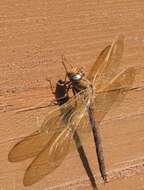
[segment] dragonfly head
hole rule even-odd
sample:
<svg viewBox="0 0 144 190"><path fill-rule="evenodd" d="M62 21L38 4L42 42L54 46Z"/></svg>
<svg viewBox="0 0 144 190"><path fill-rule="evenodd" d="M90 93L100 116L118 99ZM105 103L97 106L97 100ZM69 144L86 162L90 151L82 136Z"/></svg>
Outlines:
<svg viewBox="0 0 144 190"><path fill-rule="evenodd" d="M72 71L68 72L67 75L70 81L76 82L81 80L84 76L85 74L83 69L81 68L73 68Z"/></svg>
<svg viewBox="0 0 144 190"><path fill-rule="evenodd" d="M66 76L68 77L70 81L75 82L80 81L83 77L85 74L83 68L75 67L74 67L70 64L68 65L66 64L67 62L66 58L63 56L62 57L62 63L66 72ZM66 67L68 66L72 67L70 68Z"/></svg>

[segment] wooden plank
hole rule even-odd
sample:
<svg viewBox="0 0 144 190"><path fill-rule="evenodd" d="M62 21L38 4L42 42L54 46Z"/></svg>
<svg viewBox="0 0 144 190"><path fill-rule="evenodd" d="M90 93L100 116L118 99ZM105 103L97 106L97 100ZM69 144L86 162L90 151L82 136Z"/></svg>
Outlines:
<svg viewBox="0 0 144 190"><path fill-rule="evenodd" d="M52 98L46 78L52 79L54 82L59 79L64 77L64 70L61 63L61 55L65 54L69 62L82 66L88 72L101 50L115 39L115 37L121 33L125 34L125 49L123 59L121 63L121 69L127 68L132 66L136 68L136 78L133 86L133 90L129 91L124 100L121 104L115 104L106 117L101 126L104 150L108 175L110 182L103 187L96 160L94 145L91 137L89 134L84 144L90 164L99 187L99 189L113 189L140 190L144 188L144 166L144 155L143 151L144 143L144 131L143 127L144 109L144 67L143 63L144 57L144 26L143 21L144 3L140 0L136 1L132 0L105 0L101 1L97 0L88 1L88 0L71 1L67 0L55 1L25 1L12 0L13 2L6 0L0 2L0 73L0 161L1 165L0 178L0 188L6 190L13 189L24 189L22 182L23 175L25 170L29 164L30 160L19 163L8 163L7 156L9 151L13 145L23 137L31 133L37 129L51 108L47 106ZM31 190L46 189L92 189L90 182L86 174L76 150L68 155L62 165L50 175L27 189Z"/></svg>

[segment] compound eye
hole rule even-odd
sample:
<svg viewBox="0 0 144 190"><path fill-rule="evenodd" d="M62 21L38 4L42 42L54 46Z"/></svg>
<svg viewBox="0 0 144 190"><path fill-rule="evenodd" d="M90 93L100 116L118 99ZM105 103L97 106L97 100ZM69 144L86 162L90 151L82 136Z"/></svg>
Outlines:
<svg viewBox="0 0 144 190"><path fill-rule="evenodd" d="M75 81L77 81L81 79L81 75L79 74L75 74L77 75L72 76L72 79Z"/></svg>

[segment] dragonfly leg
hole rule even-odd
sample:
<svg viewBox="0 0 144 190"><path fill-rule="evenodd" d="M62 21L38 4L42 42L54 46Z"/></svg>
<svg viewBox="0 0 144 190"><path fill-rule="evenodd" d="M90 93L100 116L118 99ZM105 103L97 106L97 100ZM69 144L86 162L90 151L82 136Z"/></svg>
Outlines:
<svg viewBox="0 0 144 190"><path fill-rule="evenodd" d="M52 94L56 94L55 93L54 87L50 79L46 78L46 79L49 83Z"/></svg>

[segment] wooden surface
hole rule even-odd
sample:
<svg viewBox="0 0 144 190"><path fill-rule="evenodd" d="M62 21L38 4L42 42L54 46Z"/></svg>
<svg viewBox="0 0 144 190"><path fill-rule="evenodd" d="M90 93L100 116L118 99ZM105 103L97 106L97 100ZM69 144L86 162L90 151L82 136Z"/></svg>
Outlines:
<svg viewBox="0 0 144 190"><path fill-rule="evenodd" d="M57 0L53 1L47 0L24 0L20 1L16 0L11 1L5 0L0 2L0 164L0 189L4 190L27 189L31 190L58 189L92 189L90 182L87 176L77 152L75 151L69 154L61 166L50 175L45 177L41 181L30 187L24 187L22 183L23 175L31 160L17 163L9 163L7 157L8 153L14 144L37 129L51 108L44 106L48 105L52 98L46 78L52 79L54 82L64 76L64 70L61 64L61 54L66 55L70 63L83 66L87 72L96 59L99 52L114 39L118 34L123 33L125 36L125 49L122 64L122 69L131 66L136 67L136 78L133 86L135 89L128 92L123 102L119 105L115 104L106 117L101 126L102 137L108 175L110 182L104 186L102 183L96 161L94 145L91 137L86 139L84 145L94 175L98 186L100 190L140 190L144 189L144 87L144 4L142 0L83 0ZM26 111L18 113L21 109Z"/></svg>

